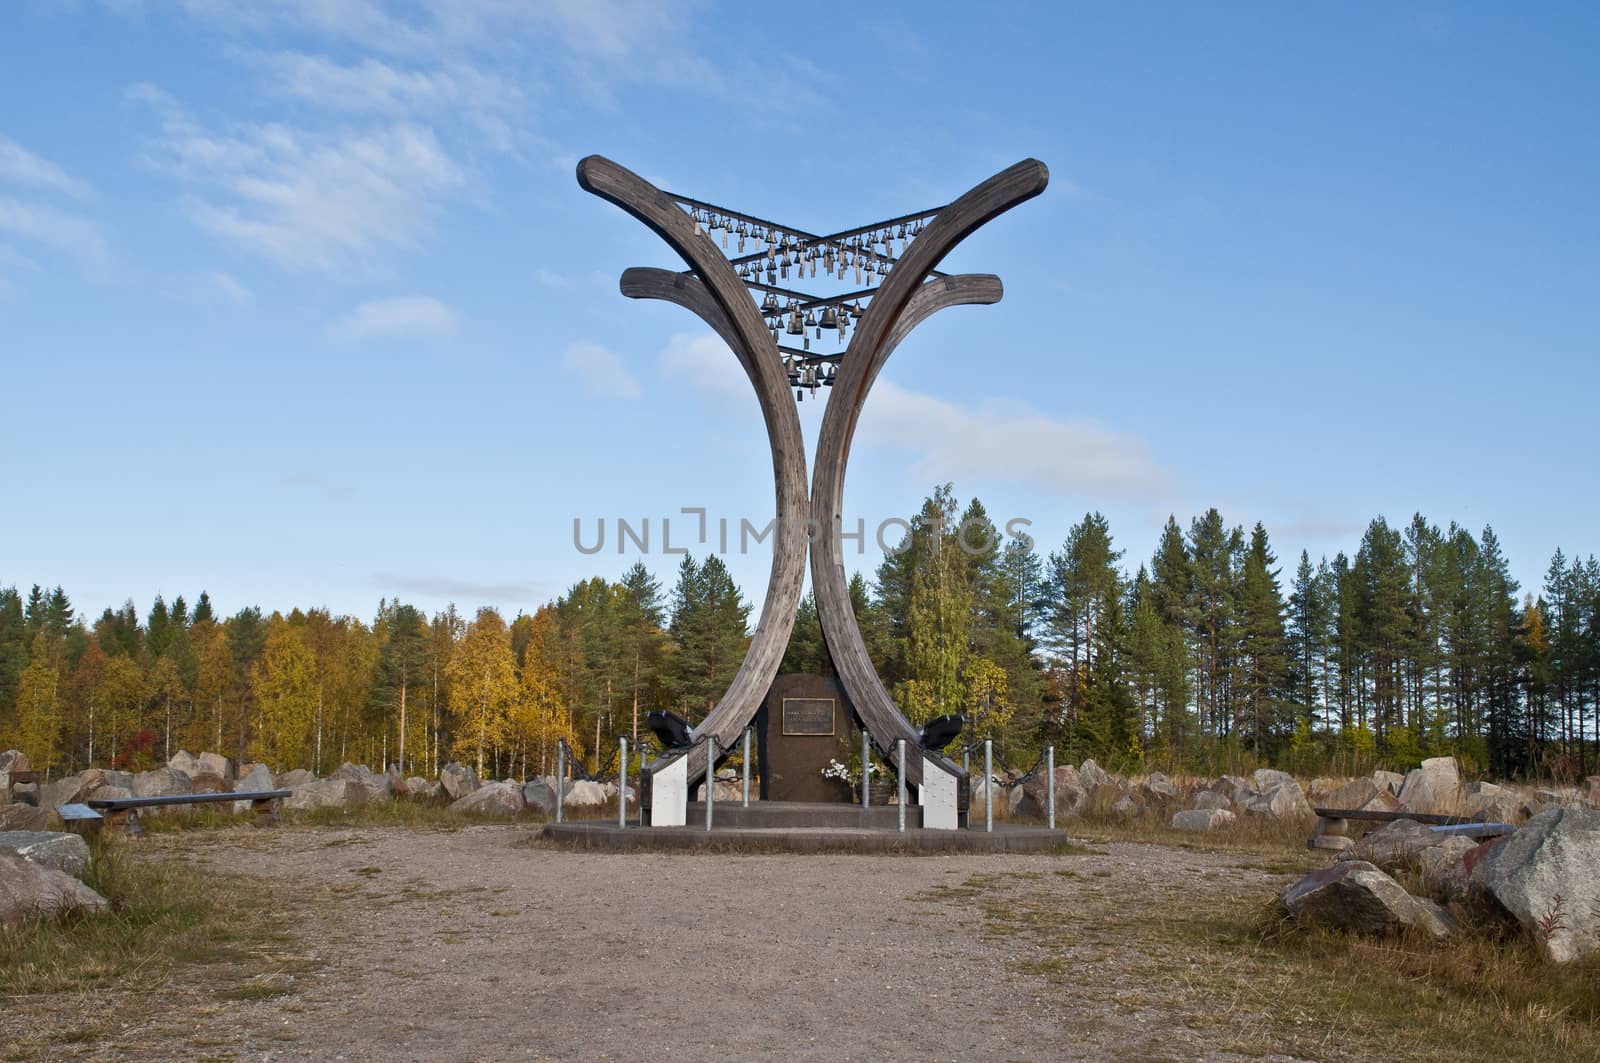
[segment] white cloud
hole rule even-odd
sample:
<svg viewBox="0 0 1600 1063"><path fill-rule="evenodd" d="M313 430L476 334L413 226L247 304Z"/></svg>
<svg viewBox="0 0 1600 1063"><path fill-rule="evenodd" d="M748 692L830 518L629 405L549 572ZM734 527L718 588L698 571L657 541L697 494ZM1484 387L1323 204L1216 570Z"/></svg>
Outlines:
<svg viewBox="0 0 1600 1063"><path fill-rule="evenodd" d="M428 127L400 121L363 132L320 133L282 124L244 124L220 134L201 128L167 93L153 86L138 85L129 90L130 98L154 106L162 115L162 133L151 161L200 189L186 203L191 221L220 240L290 267L323 271L388 250L413 247L429 227L440 194L462 183L464 177Z"/></svg>
<svg viewBox="0 0 1600 1063"><path fill-rule="evenodd" d="M1058 493L1090 492L1127 498L1160 497L1169 474L1153 460L1145 443L1088 419L1058 419L1018 403L990 400L968 405L913 391L880 377L865 404L859 430L861 442L914 453L916 474L921 480L999 480L1027 483ZM749 382L728 347L712 333L674 335L659 357L660 373L722 403L752 403Z"/></svg>
<svg viewBox="0 0 1600 1063"><path fill-rule="evenodd" d="M692 389L720 402L755 402L748 379L733 353L719 337L710 333L679 333L672 335L658 358L658 370L663 377L685 383Z"/></svg>
<svg viewBox="0 0 1600 1063"><path fill-rule="evenodd" d="M102 274L109 268L111 257L107 240L98 226L86 218L43 205L22 202L12 199L0 198L0 229L37 242L76 258L84 271L91 274Z"/></svg>
<svg viewBox="0 0 1600 1063"><path fill-rule="evenodd" d="M369 301L361 304L334 322L327 331L331 339L350 342L381 338L418 339L449 337L458 331L459 321L453 310L435 298L423 296L408 296Z"/></svg>
<svg viewBox="0 0 1600 1063"><path fill-rule="evenodd" d="M1154 462L1145 443L1088 419L1058 419L1019 403L988 400L969 406L907 389L882 378L875 384L860 421L864 440L918 452L917 474L925 479L993 479L1024 482L1063 493L1081 492L1143 498L1161 491L1168 474Z"/></svg>
<svg viewBox="0 0 1600 1063"><path fill-rule="evenodd" d="M87 183L68 174L58 166L30 152L14 141L0 133L0 182L38 187L65 194L79 199L88 198L93 192Z"/></svg>
<svg viewBox="0 0 1600 1063"><path fill-rule="evenodd" d="M563 368L580 380L589 394L605 397L631 399L639 397L641 390L640 381L612 351L593 343L577 342L568 347L562 357Z"/></svg>

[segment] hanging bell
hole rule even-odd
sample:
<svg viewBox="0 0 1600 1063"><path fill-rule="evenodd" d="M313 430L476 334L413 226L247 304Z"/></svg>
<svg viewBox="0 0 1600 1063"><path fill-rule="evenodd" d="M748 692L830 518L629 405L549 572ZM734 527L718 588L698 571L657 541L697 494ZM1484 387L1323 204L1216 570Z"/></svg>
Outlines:
<svg viewBox="0 0 1600 1063"><path fill-rule="evenodd" d="M837 313L832 305L825 307L819 320L820 328L831 329L838 327Z"/></svg>
<svg viewBox="0 0 1600 1063"><path fill-rule="evenodd" d="M790 317L786 330L789 335L802 335L804 332L804 327L800 317L797 313Z"/></svg>
<svg viewBox="0 0 1600 1063"><path fill-rule="evenodd" d="M804 324L808 327L816 325L816 319L814 311L807 311L804 320Z"/></svg>
<svg viewBox="0 0 1600 1063"><path fill-rule="evenodd" d="M770 291L766 293L761 305L762 310L768 312L776 311L778 308L778 303L776 295Z"/></svg>

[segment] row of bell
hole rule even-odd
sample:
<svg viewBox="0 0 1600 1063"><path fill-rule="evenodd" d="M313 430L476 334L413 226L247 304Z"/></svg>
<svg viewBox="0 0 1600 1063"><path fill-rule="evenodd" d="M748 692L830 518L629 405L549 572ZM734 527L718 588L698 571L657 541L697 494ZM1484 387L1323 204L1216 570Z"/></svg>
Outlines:
<svg viewBox="0 0 1600 1063"><path fill-rule="evenodd" d="M786 253L735 265L736 274L748 282L758 282L764 272L767 283L774 284L780 279L788 280L790 267L797 268L800 276L817 277L819 262L825 275L836 275L841 281L853 267L856 285L865 284L864 277L882 277L887 275L894 263L893 259L863 252L851 252L835 255L831 247L826 253L794 254Z"/></svg>
<svg viewBox="0 0 1600 1063"><path fill-rule="evenodd" d="M837 269L841 280L847 265L854 265L858 272L872 268L872 261L879 258L878 245L883 247L881 255L891 260L895 257L894 240L901 241L901 253L924 229L924 220L920 219L853 236L838 242L824 241L820 251L810 240L776 228L749 222L711 210L691 207L691 218L704 230L721 232L723 249L728 249L730 234L737 238L737 253L744 254L746 238L752 238L766 246L767 272L779 272L787 278L787 268L803 259L809 266L811 276L816 276L818 259L823 261L825 271L831 273ZM886 273L882 262L878 262L877 274ZM782 259L772 253L774 249L783 251Z"/></svg>
<svg viewBox="0 0 1600 1063"><path fill-rule="evenodd" d="M830 387L834 386L837 369L832 365L824 366L820 373L815 365L797 366L793 359L785 358L789 384L796 387L796 402L803 402L805 390L809 389L814 395L819 387Z"/></svg>

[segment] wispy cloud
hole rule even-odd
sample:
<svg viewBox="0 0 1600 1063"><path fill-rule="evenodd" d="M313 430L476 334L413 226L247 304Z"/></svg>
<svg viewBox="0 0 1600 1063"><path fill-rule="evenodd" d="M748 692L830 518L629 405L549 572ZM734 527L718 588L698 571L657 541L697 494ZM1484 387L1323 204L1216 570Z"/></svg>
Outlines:
<svg viewBox="0 0 1600 1063"><path fill-rule="evenodd" d="M86 273L97 275L105 273L110 267L111 257L108 241L98 225L84 217L47 206L0 197L0 231L8 231L26 239L34 241L75 258Z"/></svg>
<svg viewBox="0 0 1600 1063"><path fill-rule="evenodd" d="M242 124L219 133L201 127L167 92L145 83L129 89L130 99L153 106L161 115L162 134L154 143L151 161L196 188L185 205L193 222L225 243L296 269L326 270L388 250L414 247L436 212L438 194L461 184L464 176L427 127L399 121L362 132L321 133L281 124Z"/></svg>
<svg viewBox="0 0 1600 1063"><path fill-rule="evenodd" d="M181 295L194 301L236 307L246 307L254 301L253 293L229 273L219 271L203 271L186 275L179 286Z"/></svg>
<svg viewBox="0 0 1600 1063"><path fill-rule="evenodd" d="M351 342L382 338L413 339L435 339L454 335L459 330L459 321L454 311L439 300L425 296L406 296L369 301L361 304L329 326L328 333L331 339Z"/></svg>
<svg viewBox="0 0 1600 1063"><path fill-rule="evenodd" d="M531 39L552 38L569 50L585 56L622 60L636 54L679 28L697 3L662 3L657 0L540 0L534 3L503 0L426 0L396 4L379 0L279 0L265 4L255 0L182 0L187 14L230 33L255 35L285 31L349 43L391 55L432 54L491 47L522 35Z"/></svg>
<svg viewBox="0 0 1600 1063"><path fill-rule="evenodd" d="M549 598L549 588L542 583L517 581L474 581L448 576L404 575L386 572L375 572L372 577L374 584L388 591L442 598L473 605L495 602L536 602Z"/></svg>
<svg viewBox="0 0 1600 1063"><path fill-rule="evenodd" d="M590 342L577 342L568 347L562 356L562 365L567 372L580 380L588 394L604 397L631 399L637 398L641 393L640 381L622 362L619 357L606 348Z"/></svg>
<svg viewBox="0 0 1600 1063"><path fill-rule="evenodd" d="M437 113L449 109L488 112L508 112L523 104L524 91L513 82L462 62L435 69L408 69L396 63L370 58L347 64L320 55L286 52L246 52L244 57L267 75L267 89L277 95L295 99L335 112L374 113L396 116Z"/></svg>
<svg viewBox="0 0 1600 1063"><path fill-rule="evenodd" d="M5 245L0 245L0 269L6 269L36 271L41 268L37 262L13 248Z"/></svg>
<svg viewBox="0 0 1600 1063"><path fill-rule="evenodd" d="M29 186L50 190L83 200L93 194L88 183L70 175L57 165L29 151L15 141L0 133L0 183Z"/></svg>

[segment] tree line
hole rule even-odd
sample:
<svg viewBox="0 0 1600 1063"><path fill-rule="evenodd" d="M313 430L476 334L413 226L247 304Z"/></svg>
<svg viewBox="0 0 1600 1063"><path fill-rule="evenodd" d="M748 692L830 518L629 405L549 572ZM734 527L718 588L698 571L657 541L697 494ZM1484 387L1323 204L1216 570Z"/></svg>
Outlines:
<svg viewBox="0 0 1600 1063"><path fill-rule="evenodd" d="M911 517L906 541L868 578L854 575L849 594L870 656L898 704L915 723L949 711L968 716L967 741L992 736L1009 762L1025 767L1047 743L1129 769L1148 765L1208 772L1270 763L1302 771L1363 772L1380 763L1402 768L1446 751L1495 776L1583 776L1595 765L1600 723L1600 564L1556 552L1540 592L1522 595L1492 529L1439 528L1418 516L1401 529L1373 519L1353 554L1313 560L1303 551L1287 584L1264 527L1229 527L1215 508L1181 526L1170 517L1151 558L1130 571L1103 515L1089 513L1046 555L1028 535L1001 535L977 498L962 506L945 484ZM0 588L0 747L22 747L37 766L62 773L97 763L142 769L185 747L324 772L349 759L430 775L451 758L496 775L549 771L563 738L593 771L608 767L619 734L641 739L641 720L655 707L702 719L731 681L747 647L751 608L720 557L684 557L668 592L640 561L614 582L598 576L509 621L491 607L464 618L453 605L430 616L410 604L384 599L370 621L313 608L266 614L255 605L220 617L206 594L108 610L89 623L62 590ZM813 597L800 603L784 671L832 672Z"/></svg>

